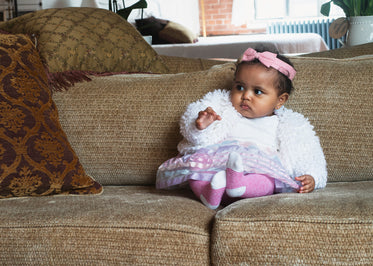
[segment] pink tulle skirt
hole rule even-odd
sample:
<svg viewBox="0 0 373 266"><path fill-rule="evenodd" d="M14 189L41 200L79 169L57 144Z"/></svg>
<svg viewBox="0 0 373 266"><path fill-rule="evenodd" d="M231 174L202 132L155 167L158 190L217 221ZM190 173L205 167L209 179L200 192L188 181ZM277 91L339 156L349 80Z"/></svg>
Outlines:
<svg viewBox="0 0 373 266"><path fill-rule="evenodd" d="M250 143L240 143L236 141L223 141L225 142L199 149L193 154L182 155L169 159L160 166L157 172L156 187L160 189L178 186L185 184L189 179L198 180L211 181L212 177L218 172L226 169L228 157L231 152L235 152L241 155L245 174L251 173L262 174L266 175L275 179L275 193L284 192L297 191L299 188L298 182L294 181L287 173L275 152L260 150L257 146Z"/></svg>

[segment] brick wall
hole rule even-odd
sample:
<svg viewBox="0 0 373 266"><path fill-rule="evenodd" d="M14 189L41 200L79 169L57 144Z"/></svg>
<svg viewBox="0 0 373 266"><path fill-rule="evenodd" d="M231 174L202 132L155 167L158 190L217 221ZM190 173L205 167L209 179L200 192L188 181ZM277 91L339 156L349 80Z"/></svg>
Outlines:
<svg viewBox="0 0 373 266"><path fill-rule="evenodd" d="M206 27L206 36L219 35L243 34L263 32L266 29L250 29L245 25L239 26L235 26L231 24L232 10L233 0L204 0L204 7ZM201 35L203 34L202 7L200 7L200 15Z"/></svg>

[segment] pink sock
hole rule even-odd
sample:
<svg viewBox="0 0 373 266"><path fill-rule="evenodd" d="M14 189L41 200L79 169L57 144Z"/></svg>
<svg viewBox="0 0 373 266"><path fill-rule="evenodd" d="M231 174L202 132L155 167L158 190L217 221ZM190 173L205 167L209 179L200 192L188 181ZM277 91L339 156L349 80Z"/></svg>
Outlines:
<svg viewBox="0 0 373 266"><path fill-rule="evenodd" d="M225 191L226 183L226 178L225 171L220 171L212 178L211 182L207 181L195 180L189 180L189 184L192 190L197 197L208 207L212 209L216 209L220 204L223 195Z"/></svg>
<svg viewBox="0 0 373 266"><path fill-rule="evenodd" d="M226 192L229 197L233 197L248 198L264 196L273 194L275 186L274 179L262 174L248 174L244 175L243 171L242 160L239 154L235 153L231 153L228 160L227 164L226 175L227 182L226 187Z"/></svg>
<svg viewBox="0 0 373 266"><path fill-rule="evenodd" d="M237 153L235 152L230 153L230 154L228 158L226 171L227 181L226 194L230 197L238 197L242 196L245 192L246 190L246 186L242 183L243 179L243 167L242 160L241 156Z"/></svg>

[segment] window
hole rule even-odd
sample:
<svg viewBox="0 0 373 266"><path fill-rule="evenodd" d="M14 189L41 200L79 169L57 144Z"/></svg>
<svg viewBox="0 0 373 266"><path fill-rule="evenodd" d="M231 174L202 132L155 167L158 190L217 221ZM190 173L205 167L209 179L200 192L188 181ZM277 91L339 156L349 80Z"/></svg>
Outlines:
<svg viewBox="0 0 373 266"><path fill-rule="evenodd" d="M311 16L315 17L319 15L319 8L320 10L318 3L320 1L304 0L289 0L285 2L289 3L288 4L288 11L287 16L292 17L307 17Z"/></svg>
<svg viewBox="0 0 373 266"><path fill-rule="evenodd" d="M315 17L322 16L320 13L320 8L322 4L329 0L255 0L255 19L258 20L279 19L286 18L294 18ZM331 16L344 16L343 10L336 6L332 5L331 12Z"/></svg>
<svg viewBox="0 0 373 266"><path fill-rule="evenodd" d="M287 12L286 11L286 0L255 0L255 19L264 19L281 18L285 17Z"/></svg>

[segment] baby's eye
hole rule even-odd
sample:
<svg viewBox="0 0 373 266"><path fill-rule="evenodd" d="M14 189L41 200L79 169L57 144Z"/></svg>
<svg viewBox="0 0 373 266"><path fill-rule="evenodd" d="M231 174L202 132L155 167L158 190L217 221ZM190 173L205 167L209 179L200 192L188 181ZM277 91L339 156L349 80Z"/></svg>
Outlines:
<svg viewBox="0 0 373 266"><path fill-rule="evenodd" d="M260 95L264 93L259 89L255 89L255 91L254 91L256 95Z"/></svg>
<svg viewBox="0 0 373 266"><path fill-rule="evenodd" d="M236 89L239 91L243 91L244 90L243 86L239 85L236 85Z"/></svg>

